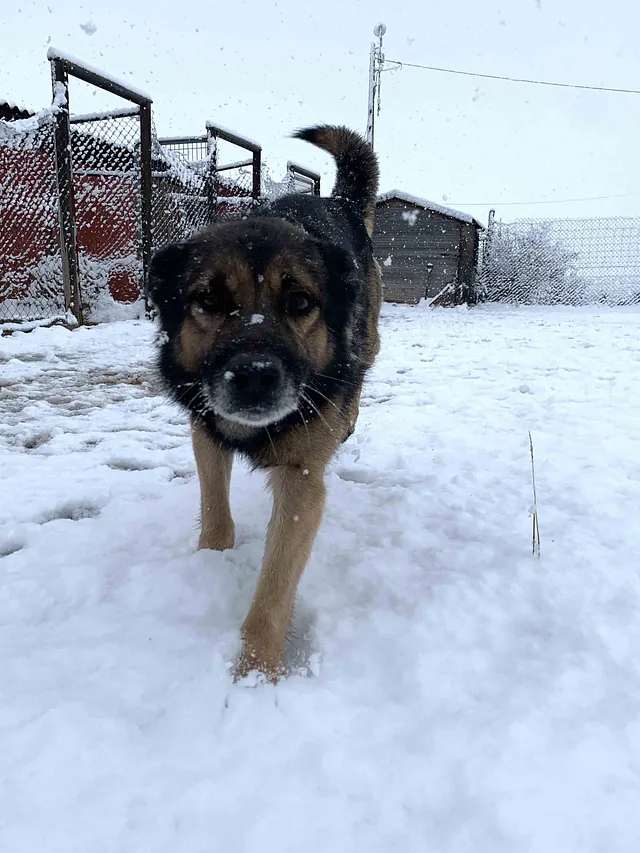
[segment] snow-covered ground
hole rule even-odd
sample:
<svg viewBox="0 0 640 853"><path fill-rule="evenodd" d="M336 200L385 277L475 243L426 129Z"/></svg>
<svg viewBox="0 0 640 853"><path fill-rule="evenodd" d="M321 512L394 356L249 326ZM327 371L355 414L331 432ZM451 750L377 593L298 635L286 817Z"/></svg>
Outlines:
<svg viewBox="0 0 640 853"><path fill-rule="evenodd" d="M232 683L228 671L259 569L269 504L262 476L236 466L232 498L239 542L232 553L196 553L197 480L184 415L164 400L153 374L149 323L127 322L70 332L58 327L0 339L0 849L5 853L288 853L419 853L638 853L640 841L640 312L488 308L442 311L385 307L382 354L366 388L359 427L330 470L328 510L301 588L290 655L301 671L275 686ZM536 451L542 557L531 557L529 429Z"/></svg>

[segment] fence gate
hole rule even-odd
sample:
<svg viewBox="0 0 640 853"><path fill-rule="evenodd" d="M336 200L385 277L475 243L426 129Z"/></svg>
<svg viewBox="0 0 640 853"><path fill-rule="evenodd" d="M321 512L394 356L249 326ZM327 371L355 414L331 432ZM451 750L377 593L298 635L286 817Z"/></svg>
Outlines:
<svg viewBox="0 0 640 853"><path fill-rule="evenodd" d="M151 98L85 66L57 51L50 50L47 56L51 62L54 96L61 104L55 118L55 150L62 256L62 268L66 305L73 313L78 323L84 323L87 311L98 320L103 297L133 302L141 297L148 308L148 273L151 256ZM70 75L120 97L134 105L124 109L87 115L70 116L69 81Z"/></svg>

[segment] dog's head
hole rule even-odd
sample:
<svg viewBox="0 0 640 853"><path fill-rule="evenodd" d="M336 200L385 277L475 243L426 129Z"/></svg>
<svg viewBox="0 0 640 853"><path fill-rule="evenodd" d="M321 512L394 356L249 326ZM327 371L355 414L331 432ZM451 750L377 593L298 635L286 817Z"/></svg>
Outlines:
<svg viewBox="0 0 640 853"><path fill-rule="evenodd" d="M300 228L279 219L258 218L218 225L187 242L169 245L155 253L150 270L150 295L158 311L172 363L178 365L182 385L193 384L198 390L199 404L229 424L256 428L279 422L297 410L314 375L327 373L347 351L351 315L361 278L353 255L334 245L313 239Z"/></svg>

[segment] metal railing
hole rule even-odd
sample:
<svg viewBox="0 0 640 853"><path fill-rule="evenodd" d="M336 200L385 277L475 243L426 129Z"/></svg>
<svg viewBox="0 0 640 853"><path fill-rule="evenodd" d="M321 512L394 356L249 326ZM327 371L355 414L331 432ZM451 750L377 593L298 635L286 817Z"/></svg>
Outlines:
<svg viewBox="0 0 640 853"><path fill-rule="evenodd" d="M148 309L148 274L152 251L168 242L179 241L215 221L248 216L261 198L272 199L290 192L320 192L320 175L290 161L284 181L273 180L263 163L261 145L209 121L202 136L157 137L152 118L152 97L53 48L47 53L52 75L53 106L25 118L11 114L0 121L0 177L4 194L0 208L0 322L64 318L79 324L107 318L115 303L138 302ZM123 108L79 115L71 114L72 77L128 101Z"/></svg>
<svg viewBox="0 0 640 853"><path fill-rule="evenodd" d="M320 191L321 178L320 174L298 164L292 161L287 161L287 172L291 177L292 182L294 189L300 192L309 192L319 197Z"/></svg>

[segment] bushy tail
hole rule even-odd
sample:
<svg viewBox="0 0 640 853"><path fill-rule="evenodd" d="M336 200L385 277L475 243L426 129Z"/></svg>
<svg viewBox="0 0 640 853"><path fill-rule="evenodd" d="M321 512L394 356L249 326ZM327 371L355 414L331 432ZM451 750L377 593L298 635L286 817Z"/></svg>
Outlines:
<svg viewBox="0 0 640 853"><path fill-rule="evenodd" d="M373 231L375 208L379 179L379 170L377 158L371 145L357 133L343 126L321 125L298 130L293 137L309 142L332 155L336 161L337 173L332 195L342 197L351 201L358 207L362 214L370 236Z"/></svg>

